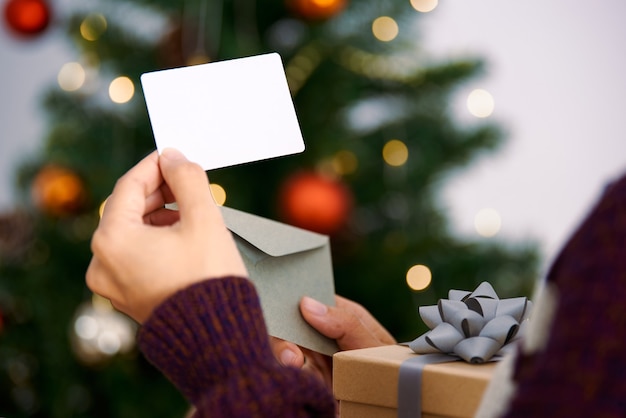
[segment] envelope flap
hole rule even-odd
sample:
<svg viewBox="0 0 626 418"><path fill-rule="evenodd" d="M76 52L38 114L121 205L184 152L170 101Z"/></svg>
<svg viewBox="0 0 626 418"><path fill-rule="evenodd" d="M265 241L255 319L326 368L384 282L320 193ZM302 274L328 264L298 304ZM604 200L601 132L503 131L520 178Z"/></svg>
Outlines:
<svg viewBox="0 0 626 418"><path fill-rule="evenodd" d="M277 257L314 249L326 245L329 237L319 234L247 213L223 206L220 207L226 225L229 230L262 251L272 256Z"/></svg>

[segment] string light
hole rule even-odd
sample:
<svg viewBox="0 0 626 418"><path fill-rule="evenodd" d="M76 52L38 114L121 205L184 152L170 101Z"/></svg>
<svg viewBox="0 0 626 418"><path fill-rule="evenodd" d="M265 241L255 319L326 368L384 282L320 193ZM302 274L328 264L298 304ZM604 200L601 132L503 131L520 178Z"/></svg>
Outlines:
<svg viewBox="0 0 626 418"><path fill-rule="evenodd" d="M97 322L94 318L89 316L84 315L77 318L75 322L74 327L76 333L78 337L85 339L92 339L96 337L98 332L98 326Z"/></svg>
<svg viewBox="0 0 626 418"><path fill-rule="evenodd" d="M410 2L412 6L415 10L420 12L425 13L429 12L435 9L438 5L438 0L411 0Z"/></svg>
<svg viewBox="0 0 626 418"><path fill-rule="evenodd" d="M490 116L493 112L495 107L495 103L493 98L491 94L485 90L481 89L474 89L469 95L467 99L467 107L469 111L472 115L476 117L483 118Z"/></svg>
<svg viewBox="0 0 626 418"><path fill-rule="evenodd" d="M106 298L95 293L94 294L93 292L91 301L92 305L95 310L104 312L105 311L111 311L115 309L109 299Z"/></svg>
<svg viewBox="0 0 626 418"><path fill-rule="evenodd" d="M211 60L209 56L205 53L201 52L194 52L186 61L186 65L189 66L199 65L209 63Z"/></svg>
<svg viewBox="0 0 626 418"><path fill-rule="evenodd" d="M397 22L393 18L386 16L382 16L375 19L372 24L372 31L374 36L379 40L385 42L391 41L396 38L399 32L399 28Z"/></svg>
<svg viewBox="0 0 626 418"><path fill-rule="evenodd" d="M339 55L339 63L345 68L355 73L366 77L417 83L420 83L421 74L416 73L417 69L416 61L411 59L405 55L384 55L371 53L357 48L345 46Z"/></svg>
<svg viewBox="0 0 626 418"><path fill-rule="evenodd" d="M81 22L80 29L81 36L88 41L95 41L100 38L107 28L107 21L105 17L101 14L90 14Z"/></svg>
<svg viewBox="0 0 626 418"><path fill-rule="evenodd" d="M226 192L224 188L218 184L212 183L210 185L210 189L213 197L217 205L223 206L226 201Z"/></svg>
<svg viewBox="0 0 626 418"><path fill-rule="evenodd" d="M406 145L401 141L396 139L392 139L385 144L382 152L384 161L389 165L396 167L404 165L408 159L408 149Z"/></svg>
<svg viewBox="0 0 626 418"><path fill-rule="evenodd" d="M128 77L124 76L120 76L115 79L110 83L109 88L109 96L111 100L115 103L122 104L127 102L131 100L134 95L135 88L133 83Z"/></svg>
<svg viewBox="0 0 626 418"><path fill-rule="evenodd" d="M356 156L353 152L345 150L341 150L335 154L332 160L332 165L335 172L339 175L348 175L353 173L357 171L358 165L358 160Z"/></svg>
<svg viewBox="0 0 626 418"><path fill-rule="evenodd" d="M91 302L87 302L78 307L73 323L72 346L75 353L81 361L88 363L95 364L105 361L116 354L129 352L135 344L136 325L126 316L113 309L107 300L100 300L96 296Z"/></svg>
<svg viewBox="0 0 626 418"><path fill-rule="evenodd" d="M419 264L411 267L407 272L406 277L406 281L408 285L412 290L416 291L420 291L425 289L431 284L432 278L432 274L429 268L424 265Z"/></svg>
<svg viewBox="0 0 626 418"><path fill-rule="evenodd" d="M319 49L315 43L311 43L300 50L287 64L285 68L285 72L291 94L295 96L300 89L306 82L313 72L319 65L322 59Z"/></svg>
<svg viewBox="0 0 626 418"><path fill-rule="evenodd" d="M317 161L315 165L314 171L316 172L321 176L331 179L337 179L342 175L338 171L335 165L332 157L327 158L323 158Z"/></svg>
<svg viewBox="0 0 626 418"><path fill-rule="evenodd" d="M70 62L63 65L60 70L57 76L57 81L61 89L70 92L78 90L85 84L86 74L85 70L81 64L77 62Z"/></svg>
<svg viewBox="0 0 626 418"><path fill-rule="evenodd" d="M101 203L98 210L99 218L102 218L105 208L108 198Z"/></svg>
<svg viewBox="0 0 626 418"><path fill-rule="evenodd" d="M495 209L491 208L483 208L476 213L474 220L474 224L476 232L480 235L484 237L492 237L498 234L501 228L501 218L499 213Z"/></svg>

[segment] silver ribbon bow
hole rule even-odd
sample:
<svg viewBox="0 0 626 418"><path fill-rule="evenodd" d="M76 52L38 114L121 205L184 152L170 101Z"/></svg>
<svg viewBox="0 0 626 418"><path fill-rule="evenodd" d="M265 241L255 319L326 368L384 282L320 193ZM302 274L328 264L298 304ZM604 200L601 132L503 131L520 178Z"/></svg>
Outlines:
<svg viewBox="0 0 626 418"><path fill-rule="evenodd" d="M483 282L472 292L457 290L449 290L448 299L440 299L437 305L419 307L420 317L430 329L407 345L417 354L442 353L457 356L470 363L483 363L489 361L494 355L502 355L511 347L509 343L517 339L522 335L532 307L532 302L525 297L499 299L495 291L489 283Z"/></svg>

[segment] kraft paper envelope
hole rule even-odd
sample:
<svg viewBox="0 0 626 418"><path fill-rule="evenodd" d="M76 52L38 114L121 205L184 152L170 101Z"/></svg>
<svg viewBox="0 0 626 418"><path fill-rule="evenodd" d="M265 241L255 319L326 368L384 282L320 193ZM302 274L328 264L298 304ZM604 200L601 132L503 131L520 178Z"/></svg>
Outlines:
<svg viewBox="0 0 626 418"><path fill-rule="evenodd" d="M305 322L299 311L299 302L302 296L309 296L328 305L334 305L334 285L329 238L325 236L227 207L221 207L224 220L228 229L232 232L249 274L258 291L269 334L330 356L339 350L334 341L323 336Z"/></svg>

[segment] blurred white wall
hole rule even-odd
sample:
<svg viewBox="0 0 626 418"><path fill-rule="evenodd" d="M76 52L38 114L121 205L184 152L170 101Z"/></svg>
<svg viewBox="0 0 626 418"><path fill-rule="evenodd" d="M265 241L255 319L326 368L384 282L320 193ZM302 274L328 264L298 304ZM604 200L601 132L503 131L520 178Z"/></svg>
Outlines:
<svg viewBox="0 0 626 418"><path fill-rule="evenodd" d="M588 211L607 182L626 171L626 56L623 52L626 30L623 19L626 14L626 2L615 0L592 2L582 0L520 1L486 0L443 0L424 22L423 34L427 49L443 57L473 55L486 57L488 72L461 92L455 105L460 119L471 120L465 105L465 97L473 88L483 88L494 96L495 109L490 119L508 129L508 139L504 147L479 159L469 170L464 170L447 185L444 195L457 231L475 237L474 216L481 208L494 208L501 216L501 231L494 238L530 238L539 240L548 264Z"/></svg>
<svg viewBox="0 0 626 418"><path fill-rule="evenodd" d="M62 33L64 28L55 27L53 22L42 35L26 39L18 37L7 28L4 16L4 1L0 21L0 211L12 207L14 199L13 187L15 172L21 161L39 148L46 125L46 115L41 106L41 98L47 88L54 85L59 68L68 61L75 60L75 56L66 43ZM57 2L51 3L56 6Z"/></svg>

